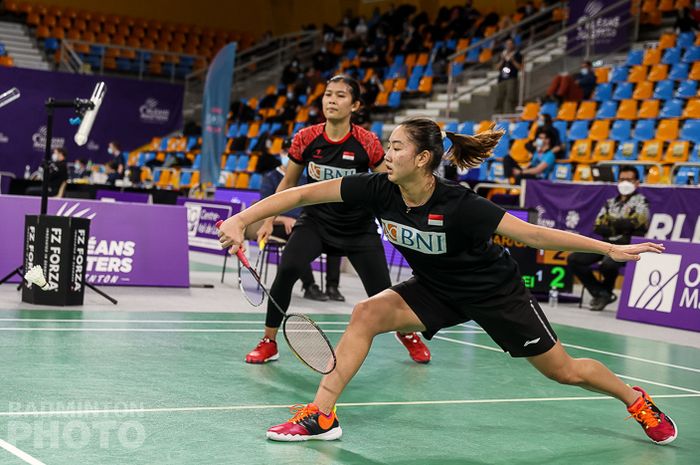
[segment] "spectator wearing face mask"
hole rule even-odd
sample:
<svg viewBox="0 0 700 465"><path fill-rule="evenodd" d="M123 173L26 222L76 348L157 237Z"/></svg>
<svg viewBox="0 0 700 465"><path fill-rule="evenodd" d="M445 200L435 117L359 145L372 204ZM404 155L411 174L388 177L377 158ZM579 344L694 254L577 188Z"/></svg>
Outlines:
<svg viewBox="0 0 700 465"><path fill-rule="evenodd" d="M625 165L620 168L618 180L618 195L607 200L601 209L595 221L594 232L610 243L622 245L629 244L632 236L644 236L648 230L649 212L648 201L644 195L638 192L639 184L638 170L633 166ZM577 252L568 255L568 263L574 274L593 297L589 307L591 311L601 311L609 304L615 301L618 297L612 292L620 269L624 264L611 259L606 255ZM598 265L602 280L595 277L592 267L594 263Z"/></svg>
<svg viewBox="0 0 700 465"><path fill-rule="evenodd" d="M42 176L48 176L48 196L54 196L58 194L62 184L68 180L68 167L66 162L67 152L64 148L59 147L53 149L52 153L51 160L48 166L48 174L42 172ZM42 191L42 186L31 186L26 189L25 194L28 195L41 195Z"/></svg>
<svg viewBox="0 0 700 465"><path fill-rule="evenodd" d="M547 91L547 100L560 102L567 101L577 101L590 98L596 86L596 78L590 61L584 61L579 71L573 75L565 73L555 76Z"/></svg>
<svg viewBox="0 0 700 465"><path fill-rule="evenodd" d="M518 98L518 74L523 68L523 57L517 49L513 40L509 38L506 42L498 67L499 71L495 111L495 113L514 113Z"/></svg>
<svg viewBox="0 0 700 465"><path fill-rule="evenodd" d="M507 178L515 178L515 182L518 183L523 179L547 179L552 171L555 163L555 156L552 151L551 142L546 133L542 132L534 142L535 151L533 152L531 160L526 168L521 168L519 164L509 155L503 158L504 173Z"/></svg>
<svg viewBox="0 0 700 465"><path fill-rule="evenodd" d="M70 179L80 179L84 177L88 177L90 173L87 168L87 161L84 159L76 159L73 164L70 171L69 175Z"/></svg>
<svg viewBox="0 0 700 465"><path fill-rule="evenodd" d="M525 147L530 153L534 153L536 149L535 143L542 133L546 134L550 142L551 149L554 154L556 159L560 159L565 158L565 145L562 144L559 132L553 125L552 117L548 114L543 114L539 116L537 123L538 125L535 134L534 139L528 142Z"/></svg>
<svg viewBox="0 0 700 465"><path fill-rule="evenodd" d="M126 160L123 153L121 152L119 143L115 141L109 142L107 151L112 156L111 160L107 163L111 168L116 175L116 179L123 177L126 165Z"/></svg>

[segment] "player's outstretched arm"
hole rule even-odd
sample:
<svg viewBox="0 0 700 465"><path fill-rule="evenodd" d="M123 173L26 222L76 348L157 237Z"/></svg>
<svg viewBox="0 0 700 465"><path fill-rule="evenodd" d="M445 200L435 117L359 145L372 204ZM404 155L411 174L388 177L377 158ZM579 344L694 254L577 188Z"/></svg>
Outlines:
<svg viewBox="0 0 700 465"><path fill-rule="evenodd" d="M244 231L247 225L263 219L276 216L283 212L299 207L316 204L325 203L342 202L340 190L342 178L286 189L262 200L248 208L224 221L219 228L220 241L223 247L231 247L231 252L235 253L244 239Z"/></svg>
<svg viewBox="0 0 700 465"><path fill-rule="evenodd" d="M534 248L542 249L597 253L603 255L607 255L614 260L619 262L634 261L641 259L640 254L648 252L661 253L664 249L664 245L647 242L639 244L625 245L616 245L601 241L577 234L530 224L506 213L500 223L496 232L524 243Z"/></svg>

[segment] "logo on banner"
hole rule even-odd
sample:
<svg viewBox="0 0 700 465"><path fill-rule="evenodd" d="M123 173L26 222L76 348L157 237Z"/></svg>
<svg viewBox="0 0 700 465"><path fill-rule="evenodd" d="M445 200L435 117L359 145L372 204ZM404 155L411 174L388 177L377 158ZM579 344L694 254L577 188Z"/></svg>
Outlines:
<svg viewBox="0 0 700 465"><path fill-rule="evenodd" d="M429 232L423 231L395 222L382 219L383 231L387 239L394 244L422 253L433 255L446 253L446 236L444 232Z"/></svg>
<svg viewBox="0 0 700 465"><path fill-rule="evenodd" d="M594 0L587 3L584 9L583 15L578 19L577 34L577 39L583 41L590 39L612 39L617 36L620 25L620 16L604 17L606 16L599 17L594 20L582 25L589 18L598 14L605 6L602 1Z"/></svg>
<svg viewBox="0 0 700 465"><path fill-rule="evenodd" d="M672 310L681 262L682 256L675 254L665 254L659 255L643 254L641 260L637 261L627 306L635 308L670 313Z"/></svg>
<svg viewBox="0 0 700 465"><path fill-rule="evenodd" d="M580 221L580 216L578 212L574 210L570 210L567 214L565 222L567 228L570 229L576 229Z"/></svg>
<svg viewBox="0 0 700 465"><path fill-rule="evenodd" d="M308 165L308 173L311 178L316 180L321 181L339 178L357 173L355 169L339 168L331 166L317 164L311 161Z"/></svg>
<svg viewBox="0 0 700 465"><path fill-rule="evenodd" d="M148 98L143 105L139 107L140 118L143 122L150 123L166 123L170 117L170 110L168 109L158 108L158 101L153 98Z"/></svg>
<svg viewBox="0 0 700 465"><path fill-rule="evenodd" d="M32 136L33 148L36 151L42 152L45 150L47 134L47 129L45 125L39 128ZM65 138L59 137L52 137L51 144L52 149L64 147L65 143Z"/></svg>
<svg viewBox="0 0 700 465"><path fill-rule="evenodd" d="M669 240L679 242L685 242L700 243L700 215L696 215L694 219L692 215L689 216L685 213L679 213L674 216L666 213L656 213L652 215L646 237L650 239ZM692 237L683 237L683 230L686 223L693 226L693 230Z"/></svg>
<svg viewBox="0 0 700 465"><path fill-rule="evenodd" d="M9 137L4 134L5 133L0 132L0 143L9 143Z"/></svg>

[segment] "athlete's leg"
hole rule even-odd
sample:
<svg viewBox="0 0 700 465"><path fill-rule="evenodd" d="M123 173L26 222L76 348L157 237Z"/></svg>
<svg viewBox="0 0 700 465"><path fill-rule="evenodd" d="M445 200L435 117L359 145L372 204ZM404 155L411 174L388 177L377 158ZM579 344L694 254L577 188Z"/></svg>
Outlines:
<svg viewBox="0 0 700 465"><path fill-rule="evenodd" d="M400 295L388 289L359 303L355 306L348 326L336 348L337 366L331 374L324 376L318 389L314 402L322 412L329 414L343 390L361 366L367 355L374 337L379 334L391 331L399 330L405 332L422 331L426 329L421 321Z"/></svg>
<svg viewBox="0 0 700 465"><path fill-rule="evenodd" d="M543 374L549 378L562 384L575 385L591 391L607 394L620 400L628 406L632 405L640 396L639 392L627 385L603 364L597 360L586 358L572 358L565 350L558 340L555 345L545 353L536 356L528 357L528 361Z"/></svg>

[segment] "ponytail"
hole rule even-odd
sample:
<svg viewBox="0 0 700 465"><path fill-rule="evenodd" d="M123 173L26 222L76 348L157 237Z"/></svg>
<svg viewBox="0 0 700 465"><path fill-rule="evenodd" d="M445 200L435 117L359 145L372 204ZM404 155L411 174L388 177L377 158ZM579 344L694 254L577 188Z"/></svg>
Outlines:
<svg viewBox="0 0 700 465"><path fill-rule="evenodd" d="M457 134L450 132L445 133L447 138L451 141L452 145L451 149L447 153L446 158L459 168L472 168L480 165L483 161L491 156L493 150L496 146L505 132L504 130L494 130L493 126L488 130L473 136Z"/></svg>

